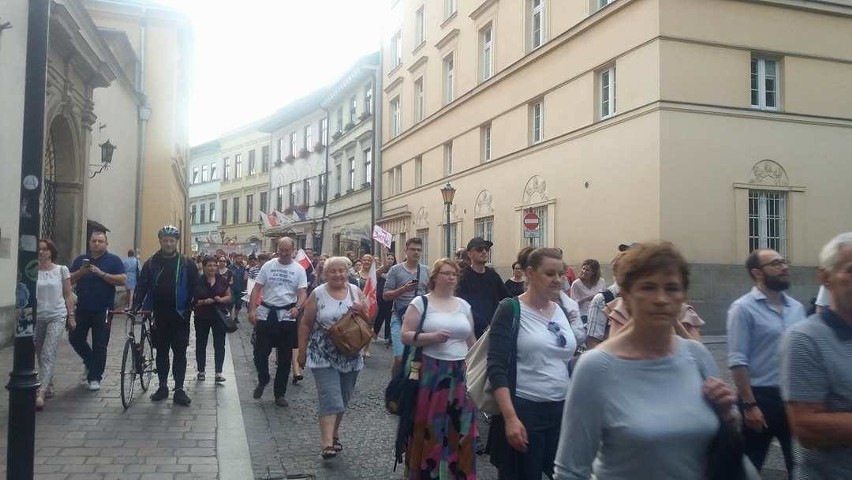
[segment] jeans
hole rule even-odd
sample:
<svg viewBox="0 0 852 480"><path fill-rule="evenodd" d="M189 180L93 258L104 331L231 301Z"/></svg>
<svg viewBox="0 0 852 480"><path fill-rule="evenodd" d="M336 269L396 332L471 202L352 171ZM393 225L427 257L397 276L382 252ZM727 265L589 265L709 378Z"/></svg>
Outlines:
<svg viewBox="0 0 852 480"><path fill-rule="evenodd" d="M763 414L768 427L759 432L753 430L744 425L743 427L744 449L746 454L758 470L761 470L773 437L779 440L788 473L792 473L793 467L792 443L790 430L787 419L784 404L780 394L780 389L776 387L751 387L757 404ZM744 417L746 412L742 412Z"/></svg>
<svg viewBox="0 0 852 480"><path fill-rule="evenodd" d="M160 387L167 387L170 364L169 351L171 350L173 357L171 364L172 373L176 390L183 389L187 364L186 352L189 342L190 330L189 321L184 319L176 312L154 312L154 325L151 332L153 345L156 350L156 364Z"/></svg>
<svg viewBox="0 0 852 480"><path fill-rule="evenodd" d="M83 361L88 372L87 381L101 381L104 373L111 328L106 319L106 311L82 311L76 308L76 327L69 334L69 341L74 349ZM90 329L92 333L92 346L88 342L88 335Z"/></svg>
<svg viewBox="0 0 852 480"><path fill-rule="evenodd" d="M200 318L196 316L195 319L196 344L196 359L198 372L204 372L206 367L206 352L209 336L212 329L213 340L215 371L217 373L222 373L225 354L225 339L226 333L223 325L218 318Z"/></svg>
<svg viewBox="0 0 852 480"><path fill-rule="evenodd" d="M401 357L403 354L405 345L402 343L401 336L401 324L402 320L395 311L393 312L390 325L392 343L394 355L396 357Z"/></svg>
<svg viewBox="0 0 852 480"><path fill-rule="evenodd" d="M274 394L276 398L283 397L286 393L288 379L291 368L293 348L297 347L297 322L293 321L276 322L258 321L255 330L254 361L257 371L259 384L264 385L268 384L270 380L269 365L269 356L273 348L277 349L277 361L274 386Z"/></svg>

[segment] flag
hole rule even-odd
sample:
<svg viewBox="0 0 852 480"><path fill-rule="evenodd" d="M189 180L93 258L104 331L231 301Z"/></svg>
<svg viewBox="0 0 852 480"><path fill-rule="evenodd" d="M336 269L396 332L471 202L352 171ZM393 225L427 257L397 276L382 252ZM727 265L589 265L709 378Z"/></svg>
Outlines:
<svg viewBox="0 0 852 480"><path fill-rule="evenodd" d="M276 210L273 213L278 222L279 226L286 226L292 223L294 223L293 219L282 212Z"/></svg>
<svg viewBox="0 0 852 480"><path fill-rule="evenodd" d="M313 271L313 266L311 260L306 254L303 249L299 249L295 256L294 260L307 271Z"/></svg>
<svg viewBox="0 0 852 480"><path fill-rule="evenodd" d="M277 216L273 214L274 215L269 215L263 212L259 212L264 225L268 229L275 228L279 226L279 222Z"/></svg>
<svg viewBox="0 0 852 480"><path fill-rule="evenodd" d="M370 267L369 277L366 282L363 291L366 298L368 310L368 314L372 317L376 315L378 307L377 298L377 285L376 262L375 260Z"/></svg>

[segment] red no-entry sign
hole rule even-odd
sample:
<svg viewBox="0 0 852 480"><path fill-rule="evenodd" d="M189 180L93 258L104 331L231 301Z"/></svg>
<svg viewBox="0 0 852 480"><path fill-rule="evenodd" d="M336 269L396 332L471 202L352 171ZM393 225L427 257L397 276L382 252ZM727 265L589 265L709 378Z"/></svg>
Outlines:
<svg viewBox="0 0 852 480"><path fill-rule="evenodd" d="M524 214L523 220L523 224L526 230L531 231L539 230L538 229L540 225L540 219L537 214L531 212Z"/></svg>

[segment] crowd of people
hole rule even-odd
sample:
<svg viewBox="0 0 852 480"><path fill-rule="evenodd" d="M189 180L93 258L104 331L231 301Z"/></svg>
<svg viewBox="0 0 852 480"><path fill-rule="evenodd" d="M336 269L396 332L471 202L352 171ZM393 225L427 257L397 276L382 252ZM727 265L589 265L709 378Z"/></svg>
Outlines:
<svg viewBox="0 0 852 480"><path fill-rule="evenodd" d="M796 479L852 479L852 280L852 233L840 234L820 252L818 312L809 318L803 305L784 292L790 287L789 263L779 252L762 248L749 253L744 264L754 287L732 303L727 314L728 362L735 385L723 383L713 357L700 340L703 321L688 300L690 265L671 243L622 243L610 264L614 280L607 286L598 259L583 260L577 278L558 248L524 248L506 280L488 265L492 242L476 237L454 257L422 264L422 239L409 237L399 255L330 256L305 252L313 261L308 269L295 260L296 241L282 237L273 255L184 257L176 251L180 233L174 226L159 231L161 249L142 264L131 251L124 261L107 251L107 234L95 231L89 239L89 251L65 267L54 264L57 248L49 239L39 242L38 319L36 337L42 387L36 399L39 410L51 395L56 346L64 328L84 365L87 388L97 390L103 375L109 334L106 312L114 307L115 287L127 285L131 309L152 311L159 387L150 398L163 401L172 393L176 405L192 403L184 389L191 315L195 321L197 381L206 380L206 346L212 333L216 382L226 381L222 373L226 335L218 313L238 316L244 303L252 333L257 383L252 396L260 400L271 381L275 405L288 407L286 396L291 370L294 384L304 378L302 368L308 368L316 384L321 457L329 461L345 449L339 429L371 346L346 355L333 342L332 327L344 317L358 316L394 349L389 375L412 371L412 349L420 349L418 385L404 438L405 477L412 479L476 479L476 455L487 454L502 480L551 479L706 479L712 446L722 430L739 432L746 460L760 471L773 438L781 444L788 472ZM479 414L466 385L467 353L484 336L487 344L487 378L499 412L487 416L489 437L479 439ZM274 380L269 372L272 349L276 351ZM803 452L797 464L793 452L798 442ZM167 386L170 367L175 387Z"/></svg>

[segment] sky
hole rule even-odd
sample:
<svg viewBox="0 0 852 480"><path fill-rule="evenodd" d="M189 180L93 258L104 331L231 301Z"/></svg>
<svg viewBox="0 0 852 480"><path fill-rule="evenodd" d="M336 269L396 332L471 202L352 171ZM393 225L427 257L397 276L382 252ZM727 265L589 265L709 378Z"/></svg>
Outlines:
<svg viewBox="0 0 852 480"><path fill-rule="evenodd" d="M336 80L362 56L379 50L384 26L388 18L390 0L156 0L185 12L193 23L195 42L195 64L190 102L190 145L196 145L270 114L292 101Z"/></svg>

